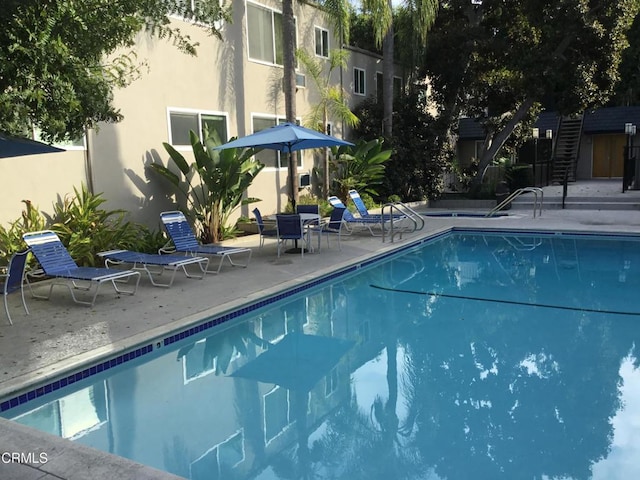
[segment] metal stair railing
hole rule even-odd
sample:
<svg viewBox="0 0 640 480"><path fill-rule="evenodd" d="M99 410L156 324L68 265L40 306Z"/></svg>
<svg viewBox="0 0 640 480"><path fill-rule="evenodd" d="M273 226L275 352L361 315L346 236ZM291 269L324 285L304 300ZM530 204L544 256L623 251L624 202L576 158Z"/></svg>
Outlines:
<svg viewBox="0 0 640 480"><path fill-rule="evenodd" d="M534 193L535 198L534 200L533 213L533 217L536 218L536 213L537 211L540 217L542 215L543 197L543 192L542 188L536 187L525 187L517 189L513 192L505 199L495 207L486 214L485 217L490 217L494 215L503 208L510 203L517 197L523 194L528 193ZM540 199L538 202L538 193L540 195Z"/></svg>
<svg viewBox="0 0 640 480"><path fill-rule="evenodd" d="M383 205L381 214L384 219L388 214L389 220L389 234L390 242L394 243L394 236L399 235L402 239L402 233L406 232L410 233L423 229L425 225L425 221L422 215L409 206L401 202L393 202ZM382 223L382 241L385 242L386 232L384 220ZM403 218L398 218L394 217L394 209L396 214L400 214ZM406 225L408 220L409 226ZM388 209L388 213L384 212Z"/></svg>

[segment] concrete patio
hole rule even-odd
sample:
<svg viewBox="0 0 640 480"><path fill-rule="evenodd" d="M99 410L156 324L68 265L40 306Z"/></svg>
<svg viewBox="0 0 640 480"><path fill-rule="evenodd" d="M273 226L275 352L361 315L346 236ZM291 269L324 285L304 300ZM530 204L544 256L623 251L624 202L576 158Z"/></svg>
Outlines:
<svg viewBox="0 0 640 480"><path fill-rule="evenodd" d="M172 289L154 288L143 276L136 296L118 296L105 286L92 309L73 304L65 290L55 290L51 301L27 300L31 315L25 315L17 295L9 298L14 325L10 327L3 315L0 321L0 399L23 391L29 386L73 371L82 366L149 341L160 338L216 314L236 309L240 306L354 263L421 237L453 227L480 227L490 229L534 229L547 230L640 233L640 200L640 191L621 192L620 181L577 182L569 186L569 198L610 198L623 203L616 209L545 208L541 216L534 218L530 207L525 203L510 210L508 216L496 218L444 217L427 217L425 230L408 235L394 244L382 243L381 239L362 234L346 237L339 251L334 241L331 248L309 255L287 255L277 258L274 242L267 240L264 248L258 249L258 236L241 237L231 243L254 248L253 259L247 269L225 267L220 275L211 275L200 281L178 275ZM0 419L0 452L47 452L48 462L0 462L0 478L25 479L35 478L52 479L163 478L176 477L36 431ZM545 201L557 197L558 186L545 188Z"/></svg>

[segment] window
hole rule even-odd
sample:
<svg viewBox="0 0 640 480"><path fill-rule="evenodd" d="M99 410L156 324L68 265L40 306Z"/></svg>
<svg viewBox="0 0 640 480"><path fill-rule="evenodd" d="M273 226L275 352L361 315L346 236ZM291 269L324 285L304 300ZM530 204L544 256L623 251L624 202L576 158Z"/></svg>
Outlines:
<svg viewBox="0 0 640 480"><path fill-rule="evenodd" d="M190 135L190 131L194 131L198 134L201 141L215 132L222 143L226 142L228 138L227 133L227 118L225 114L213 112L204 112L184 110L170 110L168 114L170 135L169 143L174 146L191 146Z"/></svg>
<svg viewBox="0 0 640 480"><path fill-rule="evenodd" d="M281 156L280 153L274 150L265 149L254 156L268 168L286 168L286 156ZM252 117L252 127L253 133L269 128L286 121L284 117L278 117L266 115L261 115ZM303 151L297 151L298 167L302 167Z"/></svg>
<svg viewBox="0 0 640 480"><path fill-rule="evenodd" d="M248 49L249 59L271 64L279 65L283 65L282 23L282 14L273 10L251 3L247 3L247 23ZM297 41L294 47L297 48Z"/></svg>
<svg viewBox="0 0 640 480"><path fill-rule="evenodd" d="M366 95L365 84L365 70L358 68L354 68L354 73L353 88L354 94L359 95Z"/></svg>
<svg viewBox="0 0 640 480"><path fill-rule="evenodd" d="M315 51L316 55L325 58L329 58L329 32L326 30L319 27L315 27Z"/></svg>

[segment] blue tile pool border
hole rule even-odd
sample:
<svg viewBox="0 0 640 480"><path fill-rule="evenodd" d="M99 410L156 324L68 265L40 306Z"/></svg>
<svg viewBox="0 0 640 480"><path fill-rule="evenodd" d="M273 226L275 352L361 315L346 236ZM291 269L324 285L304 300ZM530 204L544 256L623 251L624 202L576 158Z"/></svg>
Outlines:
<svg viewBox="0 0 640 480"><path fill-rule="evenodd" d="M464 233L474 234L501 235L510 234L543 236L547 237L564 236L587 237L606 237L610 239L629 239L640 240L640 235L631 233L566 231L507 229L495 229L464 227L452 227L373 256L361 262L343 268L299 285L282 292L271 295L261 300L244 306L231 312L227 312L205 320L193 326L172 334L160 340L151 340L131 350L77 371L43 385L37 386L23 393L18 394L0 402L0 413L25 404L52 392L146 355L150 354L159 348L167 346L269 305L338 278L368 267L429 242L433 242L450 235Z"/></svg>

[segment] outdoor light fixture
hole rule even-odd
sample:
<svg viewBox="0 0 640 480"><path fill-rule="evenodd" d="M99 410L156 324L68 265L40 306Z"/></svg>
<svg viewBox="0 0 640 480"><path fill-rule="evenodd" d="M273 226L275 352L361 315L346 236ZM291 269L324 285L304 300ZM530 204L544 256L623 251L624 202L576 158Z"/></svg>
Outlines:
<svg viewBox="0 0 640 480"><path fill-rule="evenodd" d="M551 129L547 129L545 133L547 134L545 135L547 139L552 139L553 137L553 130Z"/></svg>
<svg viewBox="0 0 640 480"><path fill-rule="evenodd" d="M635 125L631 123L625 123L625 134L634 136L635 134L636 136L636 125Z"/></svg>
<svg viewBox="0 0 640 480"><path fill-rule="evenodd" d="M538 139L539 137L539 128L533 128L532 131L532 136L534 139Z"/></svg>

